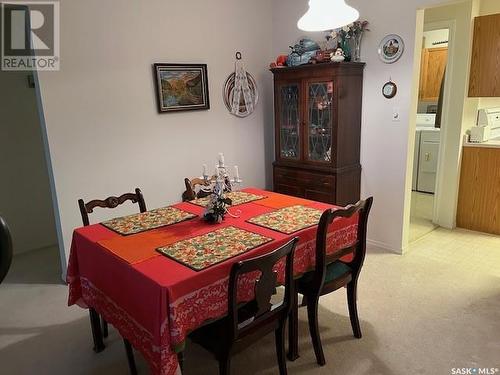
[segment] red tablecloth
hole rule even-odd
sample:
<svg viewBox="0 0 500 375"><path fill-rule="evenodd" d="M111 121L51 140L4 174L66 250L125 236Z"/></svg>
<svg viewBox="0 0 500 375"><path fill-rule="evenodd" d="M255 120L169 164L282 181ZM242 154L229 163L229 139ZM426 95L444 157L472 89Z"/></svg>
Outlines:
<svg viewBox="0 0 500 375"><path fill-rule="evenodd" d="M199 218L138 234L124 237L98 224L80 228L74 230L67 275L69 286L69 305L77 304L82 307L93 307L143 354L149 363L153 374L174 374L177 367L176 350L182 350L187 334L208 320L223 317L227 312L227 287L230 268L235 262L271 251L295 236L300 238L294 258L294 272L297 276L313 268L315 260L315 246L316 226L304 229L291 235L287 235L246 222L249 218L272 211L279 207L285 207L288 199L291 206L298 204L295 198L257 189L245 189L245 191L266 196L268 200L255 201L231 208L230 212L239 213L238 219L227 215L223 223L215 225L208 224L201 219L203 208L190 203L178 203L175 207L197 214ZM243 254L198 272L156 252L156 247L195 236L229 225L261 234L274 240ZM357 219L340 219L332 224L328 238L329 253L355 242L357 234ZM323 210L334 206L317 202L301 200L300 204ZM252 292L251 281L246 289L244 281L240 290L242 298L248 298ZM133 256L133 249L137 249L137 256Z"/></svg>

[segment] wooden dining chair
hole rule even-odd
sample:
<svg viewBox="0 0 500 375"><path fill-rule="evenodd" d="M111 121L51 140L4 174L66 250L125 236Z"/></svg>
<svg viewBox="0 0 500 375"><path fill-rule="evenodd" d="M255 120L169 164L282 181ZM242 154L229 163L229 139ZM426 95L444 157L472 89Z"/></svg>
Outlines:
<svg viewBox="0 0 500 375"><path fill-rule="evenodd" d="M184 202L193 200L197 198L202 198L206 196L210 195L210 193L199 190L198 187L208 186L209 184L204 179L200 178L192 178L194 179L185 178L184 181L186 190L182 193L182 201Z"/></svg>
<svg viewBox="0 0 500 375"><path fill-rule="evenodd" d="M227 317L205 326L195 331L191 335L192 340L211 352L219 362L219 375L230 375L230 360L232 355L240 351L271 332L275 331L275 341L280 375L287 375L285 347L285 324L291 308L294 293L293 286L293 255L298 238L295 238L271 253L251 259L241 261L233 265L230 274L228 288L228 313ZM258 271L259 276L255 283L255 296L254 300L241 306L237 300L239 278ZM276 294L277 274L273 269L274 265L285 259L285 276L284 295L279 303L271 303L272 296Z"/></svg>
<svg viewBox="0 0 500 375"><path fill-rule="evenodd" d="M12 240L11 234L8 226L5 220L0 216L0 284L4 279L8 272L12 262L13 251Z"/></svg>
<svg viewBox="0 0 500 375"><path fill-rule="evenodd" d="M366 240L367 222L373 199L371 197L354 205L350 205L344 208L326 210L322 215L319 222L316 241L316 264L314 270L303 275L296 283L296 292L294 296L289 329L290 346L289 344L289 359L294 360L298 357L298 293L303 295L302 305L307 305L309 329L317 362L321 367L326 363L321 342L318 324L318 305L320 296L328 294L344 286L347 288L347 296L350 319L354 337L362 338L357 309L357 282L364 261L366 250ZM352 217L358 215L357 241L349 246L338 250L331 256L326 254L328 228L336 219ZM354 254L351 262L347 263L339 260L349 254Z"/></svg>
<svg viewBox="0 0 500 375"><path fill-rule="evenodd" d="M118 197L114 196L111 196L103 200L95 199L85 203L83 199L79 199L78 202L82 219L83 225L86 226L90 225L89 218L89 214L93 212L96 207L113 209L126 202L126 201L130 201L139 205L139 209L141 213L147 211L146 204L142 193L140 189L136 188L134 193L127 193ZM89 312L94 345L94 351L98 353L105 349L105 345L104 347L103 337L108 337L108 324L103 318L101 319L98 313L93 308L89 308ZM137 373L132 346L128 340L123 339L125 347L131 375Z"/></svg>

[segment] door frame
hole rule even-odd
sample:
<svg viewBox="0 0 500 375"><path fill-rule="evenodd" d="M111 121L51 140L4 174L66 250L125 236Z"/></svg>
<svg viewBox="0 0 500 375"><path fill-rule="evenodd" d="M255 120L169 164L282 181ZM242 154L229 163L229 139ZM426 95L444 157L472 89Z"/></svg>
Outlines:
<svg viewBox="0 0 500 375"><path fill-rule="evenodd" d="M416 16L416 28L413 65L415 74L413 79L412 92L412 96L409 115L410 119L408 130L407 166L405 182L405 192L403 218L402 247L401 253L404 254L409 248L409 238L413 169L415 143L416 123L416 115L418 112L418 108L420 81L420 71L422 63L421 55L423 32L434 29L449 28L449 56L454 55L456 44L456 21L452 19L440 22L425 24L425 9L418 9ZM435 199L433 213L433 223L449 228L445 223L447 222L446 212L439 210L439 204L436 204L446 192L442 174L445 162L444 158L446 146L445 140L450 128L446 122L449 117L451 105L450 99L451 89L451 77L454 70L453 58L449 58L447 64L447 68L445 80L443 108L442 111L444 120L441 124L440 141L440 151L438 157L438 168L436 180L436 184Z"/></svg>
<svg viewBox="0 0 500 375"><path fill-rule="evenodd" d="M42 139L42 142L50 190L53 213L55 221L55 227L60 260L61 274L62 281L66 283L66 272L67 264L66 253L64 247L62 228L54 175L49 143L48 134L43 107L43 103L38 72L36 69L31 71L33 77L36 103ZM31 30L31 17L28 5L10 4L5 4L9 6L15 6L26 11L27 22L26 23L26 34L30 44L32 47Z"/></svg>
<svg viewBox="0 0 500 375"><path fill-rule="evenodd" d="M442 116L440 136L440 145L437 166L435 191L433 209L433 223L439 226L445 227L449 227L447 213L442 210L439 203L442 197L447 194L445 187L446 187L442 172L445 168L445 151L447 146L446 141L449 131L449 116L451 108L451 79L454 69L453 57L456 44L455 42L456 20L448 20L446 21L436 22L424 24L424 32L443 29L448 29L448 55L446 67L445 82L443 91L444 95L442 111Z"/></svg>

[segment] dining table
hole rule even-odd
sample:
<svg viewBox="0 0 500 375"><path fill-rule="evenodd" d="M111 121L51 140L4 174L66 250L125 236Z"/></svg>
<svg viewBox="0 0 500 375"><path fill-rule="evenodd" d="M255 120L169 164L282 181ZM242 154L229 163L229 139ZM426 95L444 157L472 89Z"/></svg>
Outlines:
<svg viewBox="0 0 500 375"><path fill-rule="evenodd" d="M299 238L294 257L293 266L294 277L298 278L305 273L314 269L317 225L322 212L336 206L255 188L248 188L231 193L232 204L221 223L209 223L203 218L209 197L175 204L141 214L133 215L75 229L73 234L67 272L67 281L69 288L68 306L77 305L83 308L92 308L108 322L144 356L153 374L169 375L179 373L178 354L183 351L189 334L208 322L223 318L227 315L228 299L228 280L232 265L240 261L268 253L295 237ZM357 217L336 219L329 227L327 238L327 250L329 254L356 242L358 231ZM238 299L249 301L253 296L253 285L250 279L238 283Z"/></svg>

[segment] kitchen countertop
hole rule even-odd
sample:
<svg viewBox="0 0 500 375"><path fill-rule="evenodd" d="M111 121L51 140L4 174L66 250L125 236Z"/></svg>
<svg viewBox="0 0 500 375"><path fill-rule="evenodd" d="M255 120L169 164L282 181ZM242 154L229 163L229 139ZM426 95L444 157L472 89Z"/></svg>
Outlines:
<svg viewBox="0 0 500 375"><path fill-rule="evenodd" d="M494 139L486 142L479 143L465 142L464 143L464 147L472 147L491 148L500 148L500 139Z"/></svg>

